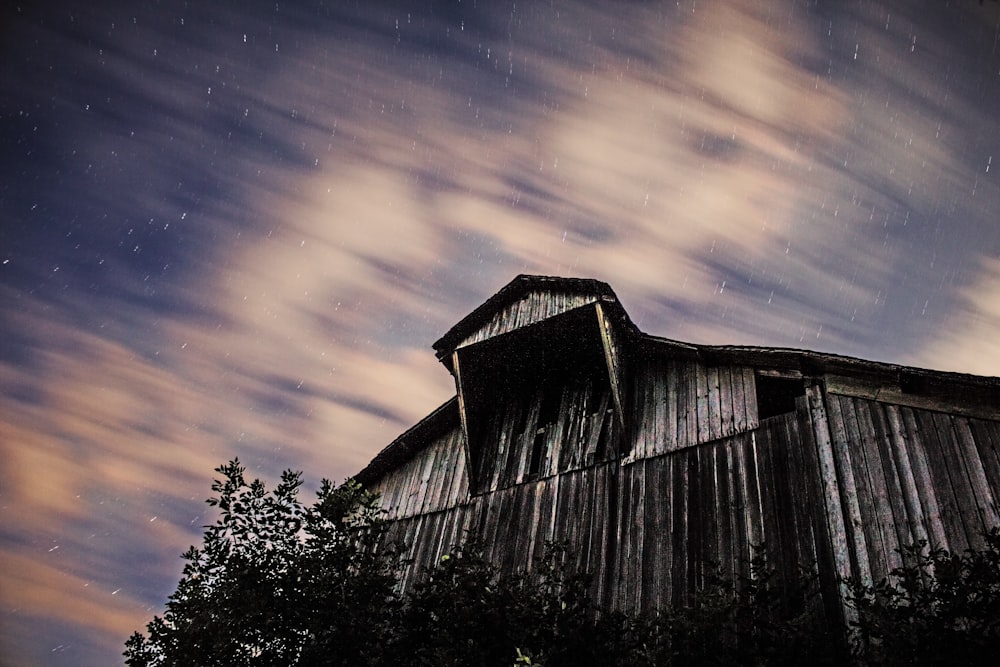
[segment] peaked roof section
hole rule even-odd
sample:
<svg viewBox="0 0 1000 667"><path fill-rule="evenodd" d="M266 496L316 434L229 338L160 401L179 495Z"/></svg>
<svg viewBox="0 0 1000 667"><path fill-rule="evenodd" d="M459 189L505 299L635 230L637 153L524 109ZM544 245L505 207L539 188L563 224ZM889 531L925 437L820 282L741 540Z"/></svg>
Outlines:
<svg viewBox="0 0 1000 667"><path fill-rule="evenodd" d="M517 276L509 283L448 330L433 346L439 360L451 369L450 354L471 336L484 327L488 325L506 308L533 292L544 292L591 297L593 301L599 301L614 304L614 308L627 322L630 329L637 331L620 304L617 296L607 283L594 279L557 277L522 274Z"/></svg>

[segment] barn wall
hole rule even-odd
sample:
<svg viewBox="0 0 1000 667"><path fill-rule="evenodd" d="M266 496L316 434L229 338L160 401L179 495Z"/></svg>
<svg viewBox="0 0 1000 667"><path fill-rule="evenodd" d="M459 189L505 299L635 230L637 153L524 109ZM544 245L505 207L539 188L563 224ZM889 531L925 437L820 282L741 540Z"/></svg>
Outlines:
<svg viewBox="0 0 1000 667"><path fill-rule="evenodd" d="M456 425L433 441L415 457L386 475L376 484L371 486L370 490L380 495L382 507L386 510L388 519L396 519L435 512L454 507L467 500L469 493L469 483L464 436L460 427Z"/></svg>
<svg viewBox="0 0 1000 667"><path fill-rule="evenodd" d="M723 438L755 428L759 424L753 370L747 367L735 366L708 366L696 361L662 356L646 360L630 369L634 392L630 407L629 422L632 426L631 459L639 459L660 455L674 450Z"/></svg>
<svg viewBox="0 0 1000 667"><path fill-rule="evenodd" d="M394 534L408 542L414 563L406 574L406 582L434 563L471 528L484 539L489 557L505 571L525 570L541 554L546 541L568 541L575 565L594 574L593 594L609 608L635 611L684 601L713 571L709 563L717 564L719 574L733 578L747 574L753 547L768 545L769 560L783 572L795 573L818 562L815 499L810 495L808 459L800 444L798 415L791 414L766 420L758 430L627 464L610 461L547 478L485 493L454 509L396 521Z"/></svg>
<svg viewBox="0 0 1000 667"><path fill-rule="evenodd" d="M536 478L525 474L531 438L512 435L517 409L538 412L539 396L525 396L521 407L497 406L498 455L484 463L485 492L470 497L464 437L457 424L376 486L394 523L393 534L408 543L413 562L404 577L406 586L473 530L484 539L489 557L507 572L529 567L548 541L567 541L577 566L594 574L594 593L604 606L633 612L685 601L716 565L724 577L746 576L755 546L765 545L771 566L793 577L802 569L817 571L832 612L849 617L838 578L855 577L876 582L901 563L897 548L921 539L956 552L982 545L981 531L1000 523L1000 422L824 391L822 381L809 381L793 412L758 420L753 368L736 366L709 367L695 361L663 357L632 364L628 371L630 400L626 407L632 435L625 458L596 446L602 423L613 424L607 380L562 387L559 419L546 437L547 456ZM529 414L526 431L536 432Z"/></svg>
<svg viewBox="0 0 1000 667"><path fill-rule="evenodd" d="M811 461L801 444L799 417L793 413L765 420L757 430L632 463L621 469L619 529L614 584L609 602L616 608L633 611L683 603L716 567L719 574L731 579L749 575L749 563L757 548L766 547L768 561L782 573L793 573L814 567L819 557L816 533L816 500L809 487Z"/></svg>
<svg viewBox="0 0 1000 667"><path fill-rule="evenodd" d="M425 571L439 562L442 556L453 551L454 546L464 542L467 532L476 526L477 507L475 503L467 503L440 511L400 518L390 523L386 541L402 543L407 547L406 559L407 563L400 576L402 590L408 590Z"/></svg>
<svg viewBox="0 0 1000 667"><path fill-rule="evenodd" d="M901 564L898 547L920 540L956 552L983 546L982 532L1000 523L996 502L1000 495L1000 464L997 459L1000 442L1000 422L955 415L830 393L826 401L836 483L843 501L844 531L840 538L850 547L850 565L855 575L876 581Z"/></svg>

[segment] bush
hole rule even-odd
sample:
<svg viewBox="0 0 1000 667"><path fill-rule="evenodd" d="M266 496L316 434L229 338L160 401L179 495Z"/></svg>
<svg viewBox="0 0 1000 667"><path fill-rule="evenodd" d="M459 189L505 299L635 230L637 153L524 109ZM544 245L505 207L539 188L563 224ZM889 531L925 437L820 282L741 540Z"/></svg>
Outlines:
<svg viewBox="0 0 1000 667"><path fill-rule="evenodd" d="M925 540L899 550L905 564L893 570L890 577L870 586L850 581L851 602L858 612L854 640L856 653L872 664L889 665L953 665L996 664L1000 651L1000 528L995 527L984 535L984 548L956 554L943 549L930 549Z"/></svg>

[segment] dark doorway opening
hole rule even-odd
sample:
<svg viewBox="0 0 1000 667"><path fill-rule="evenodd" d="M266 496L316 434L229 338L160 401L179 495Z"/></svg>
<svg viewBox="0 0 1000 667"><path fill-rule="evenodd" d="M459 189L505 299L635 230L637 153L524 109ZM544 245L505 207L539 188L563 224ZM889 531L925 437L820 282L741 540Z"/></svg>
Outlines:
<svg viewBox="0 0 1000 667"><path fill-rule="evenodd" d="M777 377L757 374L755 383L758 411L758 416L761 420L795 411L796 407L796 398L805 395L805 386L802 378Z"/></svg>

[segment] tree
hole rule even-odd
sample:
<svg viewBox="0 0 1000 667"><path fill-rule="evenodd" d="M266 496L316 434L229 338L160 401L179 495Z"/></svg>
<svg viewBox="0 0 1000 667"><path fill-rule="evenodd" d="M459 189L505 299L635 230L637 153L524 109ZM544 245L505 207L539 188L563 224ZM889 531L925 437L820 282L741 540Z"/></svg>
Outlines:
<svg viewBox="0 0 1000 667"><path fill-rule="evenodd" d="M381 645L400 607L395 588L398 552L383 540L385 524L375 498L351 480L338 487L324 479L315 504L306 507L298 498L302 474L285 471L280 482L269 494L260 480L246 481L244 467L235 459L215 471L223 476L211 486L216 495L207 501L221 512L215 524L206 527L201 548L192 547L182 556L186 562L177 590L169 597L163 617L156 617L147 625L147 634L135 633L126 644L126 664L135 667L186 665L261 666L367 664L367 655Z"/></svg>

